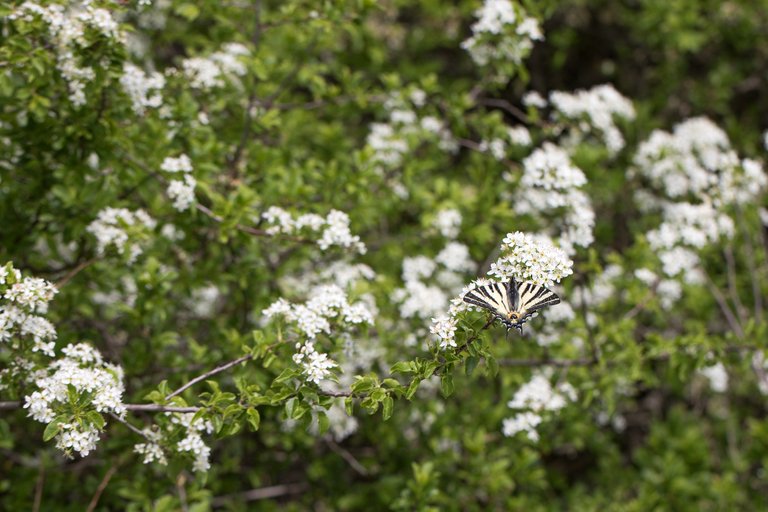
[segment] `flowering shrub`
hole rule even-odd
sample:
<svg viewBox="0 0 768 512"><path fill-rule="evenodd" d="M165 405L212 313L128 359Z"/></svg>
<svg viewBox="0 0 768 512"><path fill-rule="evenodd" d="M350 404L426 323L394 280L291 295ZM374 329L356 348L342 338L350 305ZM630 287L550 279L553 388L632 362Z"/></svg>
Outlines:
<svg viewBox="0 0 768 512"><path fill-rule="evenodd" d="M578 3L477 0L465 2L215 2L94 0L8 3L0 7L0 379L0 510L188 510L274 508L340 510L763 509L768 435L764 402L768 389L766 322L768 259L764 121L768 105L760 95L764 15L751 3ZM550 288L561 302L539 310L520 334L463 298L473 289L514 279Z"/></svg>

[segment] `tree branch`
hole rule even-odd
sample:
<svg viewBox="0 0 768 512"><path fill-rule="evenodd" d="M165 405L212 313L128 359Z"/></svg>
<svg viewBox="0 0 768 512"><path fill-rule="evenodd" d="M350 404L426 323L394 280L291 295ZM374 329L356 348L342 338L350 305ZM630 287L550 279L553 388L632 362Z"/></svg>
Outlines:
<svg viewBox="0 0 768 512"><path fill-rule="evenodd" d="M166 401L178 395L190 387L199 382L224 371L243 362L253 359L252 353L239 358L217 367L193 379L171 393L165 397Z"/></svg>
<svg viewBox="0 0 768 512"><path fill-rule="evenodd" d="M479 337L480 333L488 328L495 321L495 317L491 317L484 326L480 328L477 332L467 339L465 343L454 350L454 354L459 354L463 351L472 343Z"/></svg>
<svg viewBox="0 0 768 512"><path fill-rule="evenodd" d="M547 366L558 367L587 366L595 364L594 360L590 358L568 359L560 359L543 358L539 359L499 359L498 362L500 366L514 367L534 367Z"/></svg>
<svg viewBox="0 0 768 512"><path fill-rule="evenodd" d="M98 486L95 493L90 502L86 511L87 512L93 512L98 504L100 497L107 486L113 475L117 472L118 466L117 464L111 466L105 474Z"/></svg>
<svg viewBox="0 0 768 512"><path fill-rule="evenodd" d="M241 501L246 502L274 498L291 494L295 494L302 493L310 487L305 483L291 483L260 488L238 493L231 494L215 497L211 500L211 507L222 507L233 501Z"/></svg>

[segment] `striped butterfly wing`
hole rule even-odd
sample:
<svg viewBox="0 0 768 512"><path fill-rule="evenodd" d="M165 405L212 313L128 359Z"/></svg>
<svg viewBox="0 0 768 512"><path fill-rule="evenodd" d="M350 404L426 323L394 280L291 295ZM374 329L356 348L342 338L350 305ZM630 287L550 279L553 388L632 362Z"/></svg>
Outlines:
<svg viewBox="0 0 768 512"><path fill-rule="evenodd" d="M523 282L518 285L519 303L516 310L521 316L519 323L522 323L531 318L539 309L560 303L560 298L555 293L543 286L528 282Z"/></svg>
<svg viewBox="0 0 768 512"><path fill-rule="evenodd" d="M501 320L508 329L515 328L522 333L522 325L536 315L538 310L547 306L558 304L560 300L556 294L545 287L528 282L519 283L513 279L503 283L492 283L488 285L479 287L466 293L463 299L467 303L482 307L491 311L497 318Z"/></svg>
<svg viewBox="0 0 768 512"><path fill-rule="evenodd" d="M466 293L463 298L464 302L487 309L506 324L509 322L509 314L513 311L517 301L517 292L513 282L502 283L494 283L478 287Z"/></svg>

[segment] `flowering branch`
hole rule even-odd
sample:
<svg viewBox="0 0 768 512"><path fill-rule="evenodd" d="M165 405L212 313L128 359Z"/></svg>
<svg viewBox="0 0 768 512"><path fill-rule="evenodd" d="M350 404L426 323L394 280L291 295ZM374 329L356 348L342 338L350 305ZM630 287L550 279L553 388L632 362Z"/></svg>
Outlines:
<svg viewBox="0 0 768 512"><path fill-rule="evenodd" d="M491 317L484 326L480 328L477 332L467 339L467 341L462 345L458 347L454 350L454 354L459 354L463 351L472 343L479 337L480 333L488 328L495 321L495 317Z"/></svg>

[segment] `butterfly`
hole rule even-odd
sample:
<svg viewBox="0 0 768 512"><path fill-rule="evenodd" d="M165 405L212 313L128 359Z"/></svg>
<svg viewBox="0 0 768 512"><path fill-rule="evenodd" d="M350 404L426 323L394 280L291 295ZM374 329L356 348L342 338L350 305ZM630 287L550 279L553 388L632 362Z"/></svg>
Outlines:
<svg viewBox="0 0 768 512"><path fill-rule="evenodd" d="M503 282L495 282L484 286L480 286L466 293L463 298L464 302L490 310L493 314L497 318L509 329L516 328L522 335L522 327L525 322L534 317L539 309L560 303L558 295L543 286L528 282L520 282L513 279Z"/></svg>

